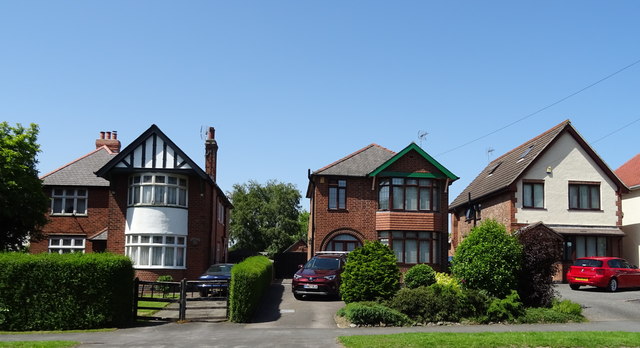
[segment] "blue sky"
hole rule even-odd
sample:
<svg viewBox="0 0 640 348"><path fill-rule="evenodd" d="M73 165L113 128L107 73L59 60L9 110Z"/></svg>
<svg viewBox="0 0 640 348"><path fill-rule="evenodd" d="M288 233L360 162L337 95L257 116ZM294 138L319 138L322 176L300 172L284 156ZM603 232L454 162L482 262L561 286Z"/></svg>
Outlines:
<svg viewBox="0 0 640 348"><path fill-rule="evenodd" d="M640 64L635 65L550 108L529 117L525 117L633 63L640 60L640 1L130 1L1 1L0 12L0 121L40 125L39 169L42 175L93 150L95 140L101 130L116 130L125 147L152 124L156 124L197 163L204 167L201 127L214 126L219 146L218 184L227 192L233 185L253 179L263 183L272 179L295 184L305 194L307 169L315 170L373 142L397 152L414 141L460 178L451 188L451 201L487 165L489 148L494 158L569 118L577 129L614 170L640 151L634 140L640 129L640 113ZM520 119L524 120L464 147L468 141L493 132ZM420 142L418 132L429 133Z"/></svg>

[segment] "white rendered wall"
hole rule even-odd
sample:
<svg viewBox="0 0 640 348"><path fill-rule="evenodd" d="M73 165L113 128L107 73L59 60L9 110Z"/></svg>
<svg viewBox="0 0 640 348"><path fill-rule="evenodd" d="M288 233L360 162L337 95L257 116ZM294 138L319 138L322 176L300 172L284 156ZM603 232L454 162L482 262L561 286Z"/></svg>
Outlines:
<svg viewBox="0 0 640 348"><path fill-rule="evenodd" d="M528 170L517 183L516 202L516 218L519 223L532 223L541 221L547 224L558 224L592 226L615 226L617 222L616 186L575 140L571 135L564 133ZM569 181L600 182L601 211L579 210L568 210L568 189ZM544 209L522 209L522 180L544 180ZM551 175L546 173L548 166L552 169Z"/></svg>
<svg viewBox="0 0 640 348"><path fill-rule="evenodd" d="M136 207L129 207L127 210L125 234L161 234L184 235L188 235L188 210L183 208L165 207L144 207L138 206Z"/></svg>
<svg viewBox="0 0 640 348"><path fill-rule="evenodd" d="M622 256L632 264L639 265L640 263L640 188L635 188L630 193L623 195L622 208L624 215L622 228L626 235L623 239L623 252Z"/></svg>

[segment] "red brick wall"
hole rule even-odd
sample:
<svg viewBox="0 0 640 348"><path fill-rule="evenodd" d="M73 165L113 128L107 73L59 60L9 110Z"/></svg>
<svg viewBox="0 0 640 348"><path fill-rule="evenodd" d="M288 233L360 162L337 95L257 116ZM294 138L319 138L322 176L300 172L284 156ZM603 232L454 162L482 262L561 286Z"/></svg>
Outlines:
<svg viewBox="0 0 640 348"><path fill-rule="evenodd" d="M402 157L395 161L392 165L388 167L385 171L401 172L406 173L435 173L442 174L439 170L429 162L416 151L415 150L411 150Z"/></svg>
<svg viewBox="0 0 640 348"><path fill-rule="evenodd" d="M49 221L44 227L43 232L46 238L38 242L31 242L30 251L34 253L48 252L48 241L47 236L56 234L63 235L82 235L86 237L91 237L105 229L108 224L108 200L109 192L107 187L88 187L87 216L50 216L50 208L47 217ZM85 246L85 252L90 253L93 249L92 242L87 240ZM45 187L45 194L51 198L51 187Z"/></svg>
<svg viewBox="0 0 640 348"><path fill-rule="evenodd" d="M398 230L421 231L441 231L441 224L442 214L438 213L403 212L379 211L376 215L376 230L384 231L387 230Z"/></svg>
<svg viewBox="0 0 640 348"><path fill-rule="evenodd" d="M476 224L480 224L484 220L489 219L493 219L500 223L505 225L509 231L516 227L515 220L514 192L507 192L502 194L491 197L483 201L474 201L473 204L481 203L481 219L477 220ZM466 206L460 206L451 216L452 221L451 248L450 253L452 253L460 242L466 237L474 226L474 221L466 221Z"/></svg>

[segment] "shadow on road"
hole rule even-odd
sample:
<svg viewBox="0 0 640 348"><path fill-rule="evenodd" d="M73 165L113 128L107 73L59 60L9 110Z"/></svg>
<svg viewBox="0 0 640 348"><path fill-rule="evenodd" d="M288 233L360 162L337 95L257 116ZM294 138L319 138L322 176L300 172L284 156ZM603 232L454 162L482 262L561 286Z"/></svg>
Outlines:
<svg viewBox="0 0 640 348"><path fill-rule="evenodd" d="M282 303L285 286L284 286L281 279L278 279L273 282L265 295L261 300L260 304L255 314L252 319L251 323L261 323L277 321L281 317L280 310L280 304Z"/></svg>

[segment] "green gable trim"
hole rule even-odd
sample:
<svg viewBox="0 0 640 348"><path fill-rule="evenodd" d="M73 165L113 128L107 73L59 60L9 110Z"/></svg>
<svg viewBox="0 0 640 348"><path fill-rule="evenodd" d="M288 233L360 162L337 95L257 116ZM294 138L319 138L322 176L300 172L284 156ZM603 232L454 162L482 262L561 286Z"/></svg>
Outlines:
<svg viewBox="0 0 640 348"><path fill-rule="evenodd" d="M445 175L433 173L423 173L417 172L413 173L397 172L387 171L383 171L378 174L378 176L383 177L392 177L415 178L424 178L439 179L443 179L447 178Z"/></svg>
<svg viewBox="0 0 640 348"><path fill-rule="evenodd" d="M443 175L439 178L448 178L453 181L460 179L448 170L416 144L411 142L411 144L391 158L368 175L371 176L375 176L380 175L383 171L409 152L414 149L417 152L425 159L439 170ZM431 175L437 175L436 173ZM415 174L420 174L418 173L412 173Z"/></svg>

